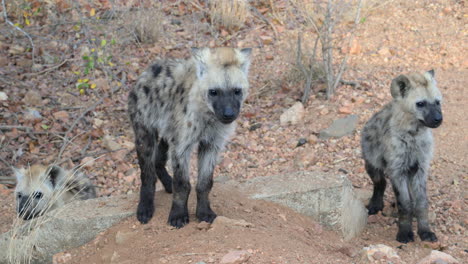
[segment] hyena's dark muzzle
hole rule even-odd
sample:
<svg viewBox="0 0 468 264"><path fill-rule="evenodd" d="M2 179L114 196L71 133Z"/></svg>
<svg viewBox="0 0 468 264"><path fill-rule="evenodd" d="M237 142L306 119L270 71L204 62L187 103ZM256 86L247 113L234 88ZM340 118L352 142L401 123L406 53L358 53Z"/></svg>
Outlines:
<svg viewBox="0 0 468 264"><path fill-rule="evenodd" d="M29 196L24 196L20 198L17 204L17 215L25 220L29 220L36 217L41 215L42 214L41 209L37 208L37 204L32 198L31 200Z"/></svg>
<svg viewBox="0 0 468 264"><path fill-rule="evenodd" d="M423 109L423 114L424 120L422 121L424 125L430 128L436 128L440 126L443 120L442 112L441 109L440 104L432 103L428 103L424 110Z"/></svg>
<svg viewBox="0 0 468 264"><path fill-rule="evenodd" d="M224 95L219 95L213 103L213 106L215 114L218 120L225 124L228 124L233 122L238 117L240 110L241 103L236 97L229 94L222 94Z"/></svg>

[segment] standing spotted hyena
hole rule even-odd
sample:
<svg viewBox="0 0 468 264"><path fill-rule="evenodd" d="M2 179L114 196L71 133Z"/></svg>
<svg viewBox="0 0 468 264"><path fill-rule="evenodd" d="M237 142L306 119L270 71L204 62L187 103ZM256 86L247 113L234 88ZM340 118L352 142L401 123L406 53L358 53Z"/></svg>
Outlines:
<svg viewBox="0 0 468 264"><path fill-rule="evenodd" d="M364 127L361 141L363 157L365 161L365 167L374 184L374 191L368 207L369 214L374 214L383 209L383 197L386 186L386 175L390 180L396 197L399 217L397 240L404 243L415 240L412 230L412 223L413 215L417 218L418 226L418 234L423 241L436 241L437 237L430 229L428 221L428 201L426 191L427 176L433 151L433 140L431 128L437 128L442 122L441 102L442 96L436 85L433 69L423 74L415 73L399 76L392 81L391 88L391 93L393 100L371 118Z"/></svg>
<svg viewBox="0 0 468 264"><path fill-rule="evenodd" d="M196 217L201 221L212 222L217 217L210 207L209 194L213 184L213 172L219 153L223 150L227 139L235 130L235 120L248 93L248 77L251 49L219 48L193 48L190 60L164 60L156 62L140 76L134 90L129 93L128 110L135 134L137 154L141 171L141 182L140 199L137 211L137 218L142 223L146 223L153 217L156 176L160 179L167 192L173 192L173 200L168 222L172 226L180 228L189 222L187 201L191 188L189 180L189 162L192 150L198 143L198 181L196 186L197 198ZM165 168L169 150L174 176L173 181Z"/></svg>

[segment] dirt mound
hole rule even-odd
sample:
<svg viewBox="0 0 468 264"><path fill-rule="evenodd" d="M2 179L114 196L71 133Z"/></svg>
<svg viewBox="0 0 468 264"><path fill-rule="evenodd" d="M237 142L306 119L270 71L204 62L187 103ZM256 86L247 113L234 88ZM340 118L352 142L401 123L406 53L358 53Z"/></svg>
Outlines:
<svg viewBox="0 0 468 264"><path fill-rule="evenodd" d="M257 200L249 200L239 193L226 189L222 186L215 186L212 200L214 209L220 217L211 225L204 222L199 223L194 215L195 207L195 194L189 200L190 223L182 229L174 229L166 224L171 202L171 195L159 192L156 201L156 214L149 224L142 225L133 217L115 226L99 236L92 242L82 247L60 255L71 257L70 263L196 263L202 261L208 263L219 263L226 260L237 251L241 252L239 257L251 263L296 263L300 262L315 263L350 263L350 257L339 252L336 243L340 241L339 235L331 231L325 230L316 222L287 208L268 202Z"/></svg>

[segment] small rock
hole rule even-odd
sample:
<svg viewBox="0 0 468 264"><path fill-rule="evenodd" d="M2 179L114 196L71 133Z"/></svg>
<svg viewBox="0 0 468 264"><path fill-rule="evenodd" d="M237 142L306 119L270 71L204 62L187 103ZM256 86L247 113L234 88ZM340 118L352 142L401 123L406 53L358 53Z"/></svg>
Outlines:
<svg viewBox="0 0 468 264"><path fill-rule="evenodd" d="M104 147L111 151L115 151L121 148L121 146L117 143L115 142L111 136L107 135L103 137L103 143Z"/></svg>
<svg viewBox="0 0 468 264"><path fill-rule="evenodd" d="M93 83L96 84L96 88L101 89L105 91L108 91L110 89L109 82L104 78L99 78L95 80L94 79Z"/></svg>
<svg viewBox="0 0 468 264"><path fill-rule="evenodd" d="M17 45L12 45L14 46L10 46L9 51L9 53L14 55L21 54L25 51L25 48L21 46Z"/></svg>
<svg viewBox="0 0 468 264"><path fill-rule="evenodd" d="M68 112L64 111L59 111L54 113L53 114L54 118L64 121L68 120L69 119L69 115Z"/></svg>
<svg viewBox="0 0 468 264"><path fill-rule="evenodd" d="M4 101L8 99L8 97L6 93L4 92L0 92L0 101Z"/></svg>
<svg viewBox="0 0 468 264"><path fill-rule="evenodd" d="M273 38L271 36L261 35L263 36L259 36L259 37L262 41L264 45L269 45L273 43Z"/></svg>
<svg viewBox="0 0 468 264"><path fill-rule="evenodd" d="M361 252L361 256L360 263L374 263L374 261L379 260L391 260L393 264L400 263L401 263L401 260L394 249L388 246L381 244L377 244L379 245L371 245L368 247L364 247Z"/></svg>
<svg viewBox="0 0 468 264"><path fill-rule="evenodd" d="M355 39L353 39L351 46L349 50L349 54L356 55L361 53L362 48L358 41Z"/></svg>
<svg viewBox="0 0 468 264"><path fill-rule="evenodd" d="M28 109L27 109L24 114L24 118L27 120L41 119L43 118L39 111L35 109L30 109L32 108Z"/></svg>
<svg viewBox="0 0 468 264"><path fill-rule="evenodd" d="M390 49L387 47L381 47L383 48L379 49L377 53L383 57L389 57L391 54Z"/></svg>
<svg viewBox="0 0 468 264"><path fill-rule="evenodd" d="M450 255L440 251L434 250L432 250L430 254L418 262L417 264L432 264L439 263L456 264L460 262Z"/></svg>
<svg viewBox="0 0 468 264"><path fill-rule="evenodd" d="M347 117L338 119L334 121L330 127L320 132L319 137L321 139L327 139L332 137L337 138L338 138L351 134L355 129L358 122L358 116L356 115L348 115Z"/></svg>
<svg viewBox="0 0 468 264"><path fill-rule="evenodd" d="M95 127L101 127L104 122L103 120L96 118L93 119L93 120Z"/></svg>
<svg viewBox="0 0 468 264"><path fill-rule="evenodd" d="M262 124L260 123L256 123L254 124L249 127L249 131L254 131L262 127Z"/></svg>
<svg viewBox="0 0 468 264"><path fill-rule="evenodd" d="M352 109L350 107L342 106L344 107L340 107L338 111L339 113L344 114L350 114L352 113Z"/></svg>
<svg viewBox="0 0 468 264"><path fill-rule="evenodd" d="M244 263L250 258L250 254L248 251L244 250L233 250L223 256L220 262L220 263L225 264L237 264Z"/></svg>
<svg viewBox="0 0 468 264"><path fill-rule="evenodd" d="M126 242L132 235L131 233L127 232L118 231L116 234L115 239L116 244L121 245L126 243Z"/></svg>
<svg viewBox="0 0 468 264"><path fill-rule="evenodd" d="M23 99L24 103L30 106L42 106L42 98L39 92L35 90L29 90L25 95Z"/></svg>
<svg viewBox="0 0 468 264"><path fill-rule="evenodd" d="M298 147L305 145L307 143L307 139L305 138L300 138L298 141L297 145L295 146Z"/></svg>
<svg viewBox="0 0 468 264"><path fill-rule="evenodd" d="M305 112L304 106L303 106L301 102L296 102L296 103L284 112L280 117L280 124L282 125L293 124L293 125L297 124L303 119Z"/></svg>
<svg viewBox="0 0 468 264"><path fill-rule="evenodd" d="M318 142L318 137L316 135L312 134L308 137L308 141L310 144L314 144Z"/></svg>
<svg viewBox="0 0 468 264"><path fill-rule="evenodd" d="M208 230L210 228L211 224L207 222L203 221L201 222L196 226L198 230Z"/></svg>
<svg viewBox="0 0 468 264"><path fill-rule="evenodd" d="M275 57L271 54L267 54L266 56L265 54L265 59L268 60L273 60L274 58Z"/></svg>
<svg viewBox="0 0 468 264"><path fill-rule="evenodd" d="M294 166L299 169L305 169L317 163L317 159L315 153L309 149L306 148L302 150L295 156L294 161Z"/></svg>
<svg viewBox="0 0 468 264"><path fill-rule="evenodd" d="M20 67L27 68L32 66L33 64L31 59L24 58L20 58L16 60L16 65Z"/></svg>

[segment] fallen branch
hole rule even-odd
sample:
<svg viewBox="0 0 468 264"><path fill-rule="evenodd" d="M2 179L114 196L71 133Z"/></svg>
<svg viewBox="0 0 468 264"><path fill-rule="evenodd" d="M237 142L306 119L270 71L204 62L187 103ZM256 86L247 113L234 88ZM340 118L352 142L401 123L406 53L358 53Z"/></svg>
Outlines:
<svg viewBox="0 0 468 264"><path fill-rule="evenodd" d="M35 73L28 73L24 75L26 76L30 76L41 75L41 74L49 72L54 70L62 66L66 63L72 60L70 59L65 59L65 60L61 62L62 63L56 65L43 70Z"/></svg>
<svg viewBox="0 0 468 264"><path fill-rule="evenodd" d="M35 47L32 39L30 35L22 29L21 28L17 26L8 19L8 15L7 14L5 0L2 0L3 14L5 22L14 28L22 33L29 39L32 49L32 65L34 65L35 61Z"/></svg>
<svg viewBox="0 0 468 264"><path fill-rule="evenodd" d="M6 125L2 125L1 127L0 125L0 130L4 131L9 130L17 129L20 130L24 130L29 132L33 130L33 128L31 127L22 126Z"/></svg>

